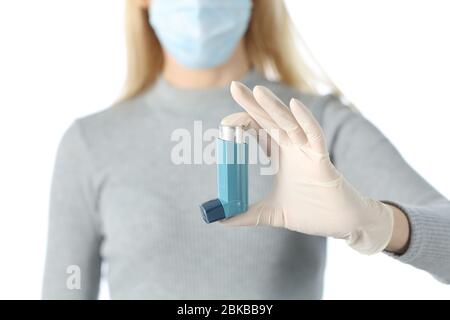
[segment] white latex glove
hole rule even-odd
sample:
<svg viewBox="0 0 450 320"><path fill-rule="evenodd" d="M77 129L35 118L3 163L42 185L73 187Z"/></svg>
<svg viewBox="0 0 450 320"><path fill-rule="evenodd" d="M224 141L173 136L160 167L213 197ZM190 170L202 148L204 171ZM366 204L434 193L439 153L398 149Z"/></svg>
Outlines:
<svg viewBox="0 0 450 320"><path fill-rule="evenodd" d="M373 254L384 250L391 239L393 227L393 210L381 202L361 196L345 179L331 163L321 127L307 108L299 100L291 99L290 110L267 88L259 86L255 87L253 92L241 83L233 82L231 86L232 97L248 112L230 115L221 122L225 125L245 125L266 130L279 146L279 169L276 175L273 189L266 199L251 206L247 212L223 221L222 224L242 226L265 225L281 227L311 235L328 236L346 240L351 247L363 254ZM278 137L270 132L274 129L278 131Z"/></svg>

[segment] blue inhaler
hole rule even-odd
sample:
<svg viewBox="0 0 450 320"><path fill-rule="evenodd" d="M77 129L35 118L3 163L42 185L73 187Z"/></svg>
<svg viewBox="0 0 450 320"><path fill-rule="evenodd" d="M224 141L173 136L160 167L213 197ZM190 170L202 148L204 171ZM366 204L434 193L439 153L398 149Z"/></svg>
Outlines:
<svg viewBox="0 0 450 320"><path fill-rule="evenodd" d="M210 223L237 215L247 211L248 207L248 145L244 140L244 132L243 127L237 126L238 127L221 126L219 129L219 137L216 142L217 181L218 198L204 203L200 206L203 218L206 223Z"/></svg>

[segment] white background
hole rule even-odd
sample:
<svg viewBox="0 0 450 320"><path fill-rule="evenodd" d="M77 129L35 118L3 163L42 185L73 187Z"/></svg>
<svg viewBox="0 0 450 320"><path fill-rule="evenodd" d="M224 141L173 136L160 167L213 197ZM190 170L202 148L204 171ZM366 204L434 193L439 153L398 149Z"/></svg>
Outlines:
<svg viewBox="0 0 450 320"><path fill-rule="evenodd" d="M123 2L119 0L20 0L1 0L0 5L0 276L0 298L39 299L45 249L49 185L57 145L61 136L73 119L109 106L119 94L125 72L125 55L123 33ZM359 109L380 128L400 150L407 160L446 197L450 197L449 104L450 45L448 31L450 27L448 0L384 0L372 1L350 0L289 0L291 13L304 38L322 66ZM426 273L383 256L363 257L353 252L340 242L330 241L325 288L325 299L350 298L450 298L450 287L439 283ZM109 296L103 290L102 297Z"/></svg>

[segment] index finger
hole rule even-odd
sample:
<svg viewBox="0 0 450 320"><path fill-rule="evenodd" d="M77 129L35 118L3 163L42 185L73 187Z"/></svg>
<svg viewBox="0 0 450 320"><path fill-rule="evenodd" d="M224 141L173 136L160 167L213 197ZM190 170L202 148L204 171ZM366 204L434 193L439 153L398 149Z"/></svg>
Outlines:
<svg viewBox="0 0 450 320"><path fill-rule="evenodd" d="M267 131L267 132L279 145L285 143L289 139L286 133L282 131L279 127L271 118L261 107L255 99L251 90L241 83L233 81L231 85L231 92L232 96L237 103L248 112L253 119L263 128Z"/></svg>

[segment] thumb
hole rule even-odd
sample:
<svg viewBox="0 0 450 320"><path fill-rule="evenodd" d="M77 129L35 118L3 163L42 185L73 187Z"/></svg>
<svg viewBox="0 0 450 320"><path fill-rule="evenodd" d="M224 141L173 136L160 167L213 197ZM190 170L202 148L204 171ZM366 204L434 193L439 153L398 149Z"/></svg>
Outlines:
<svg viewBox="0 0 450 320"><path fill-rule="evenodd" d="M242 126L246 132L256 138L258 143L267 156L270 156L271 144L272 142L268 134L262 134L264 132L257 122L246 112L240 112L238 113L234 113L229 115L222 119L221 124L223 126Z"/></svg>
<svg viewBox="0 0 450 320"><path fill-rule="evenodd" d="M246 129L250 128L256 130L262 129L261 128L256 122L248 113L244 112L240 112L238 113L234 113L227 116L221 120L221 125L230 126L242 126Z"/></svg>
<svg viewBox="0 0 450 320"><path fill-rule="evenodd" d="M265 201L261 201L249 207L248 211L230 218L220 221L221 224L229 226L269 226L280 227L284 226L284 220L282 210L269 205Z"/></svg>

